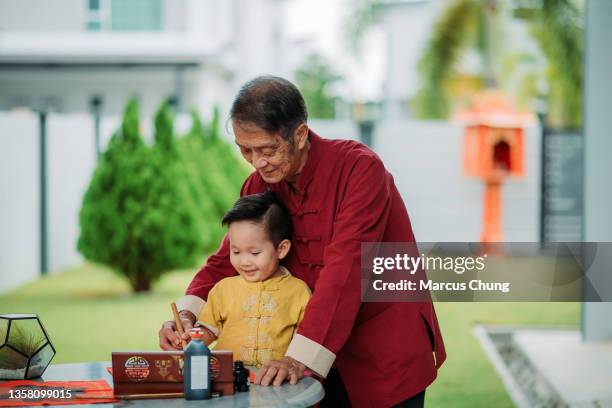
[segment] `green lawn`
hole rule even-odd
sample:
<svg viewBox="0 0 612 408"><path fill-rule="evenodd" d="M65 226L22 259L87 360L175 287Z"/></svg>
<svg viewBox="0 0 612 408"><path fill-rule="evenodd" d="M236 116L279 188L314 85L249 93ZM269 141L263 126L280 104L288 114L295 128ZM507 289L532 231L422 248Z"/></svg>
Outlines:
<svg viewBox="0 0 612 408"><path fill-rule="evenodd" d="M150 294L131 295L127 284L107 269L87 265L42 279L8 294L0 295L0 313L36 313L41 317L58 352L53 362L58 363L103 360L109 360L111 350L142 349L158 349L157 332L162 321L171 317L170 303L183 293L194 271L177 272L166 275ZM472 326L479 323L558 325L579 325L580 305L575 303L437 303L437 309L449 357L440 371L438 380L427 391L427 407L480 406L508 407L513 406L503 386L472 333Z"/></svg>

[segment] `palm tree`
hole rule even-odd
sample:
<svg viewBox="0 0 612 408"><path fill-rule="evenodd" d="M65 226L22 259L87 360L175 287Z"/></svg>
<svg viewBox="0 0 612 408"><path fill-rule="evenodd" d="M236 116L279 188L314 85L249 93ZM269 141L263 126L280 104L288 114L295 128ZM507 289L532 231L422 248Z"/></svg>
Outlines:
<svg viewBox="0 0 612 408"><path fill-rule="evenodd" d="M583 31L581 20L584 0L490 0L450 0L433 28L432 34L418 65L422 85L412 101L415 115L422 118L447 118L451 110L452 95L449 88L453 79L457 77L457 65L467 50L476 50L481 58L481 87L503 87L503 79L500 56L504 49L503 29L507 8L511 7L514 17L524 19L530 28L530 33L538 42L542 55L547 59L546 80L549 125L565 128L580 128L582 121L582 47ZM380 7L384 2L380 0L353 0L360 3L351 16L348 32L353 44L357 44L366 27L376 22L380 15ZM530 87L532 99L536 97L533 93L540 92L534 84L533 73L522 78L522 86L514 90L519 93Z"/></svg>
<svg viewBox="0 0 612 408"><path fill-rule="evenodd" d="M543 53L546 57L548 62L547 73L549 91L548 96L548 118L551 125L562 128L580 128L582 124L583 48L584 29L583 20L584 0L522 0L526 9L532 11L532 15L527 14L531 32L538 42Z"/></svg>
<svg viewBox="0 0 612 408"><path fill-rule="evenodd" d="M419 62L418 71L421 77L422 86L414 97L413 104L415 115L422 118L447 118L451 108L448 87L450 79L455 76L458 62L468 45L478 49L483 63L483 77L487 78L487 85L493 88L497 83L491 64L492 59L488 53L491 48L487 40L486 27L491 25L485 22L484 9L484 2L476 0L454 0L443 12L433 28L431 37Z"/></svg>

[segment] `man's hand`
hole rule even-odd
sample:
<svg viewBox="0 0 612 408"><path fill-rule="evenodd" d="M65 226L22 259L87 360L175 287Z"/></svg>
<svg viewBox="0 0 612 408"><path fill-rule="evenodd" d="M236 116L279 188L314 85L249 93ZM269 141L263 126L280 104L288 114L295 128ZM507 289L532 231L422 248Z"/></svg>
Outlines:
<svg viewBox="0 0 612 408"><path fill-rule="evenodd" d="M259 385L266 386L270 385L271 383L275 386L280 386L287 378L291 384L296 384L304 375L305 365L290 357L285 356L280 360L272 360L264 364L258 371L255 376L254 383Z"/></svg>
<svg viewBox="0 0 612 408"><path fill-rule="evenodd" d="M181 337L178 332L174 320L164 322L159 332L159 345L162 350L182 350L181 341ZM195 315L189 311L184 310L179 313L179 315L184 331L182 339L188 343L190 341L189 330L194 326L196 319Z"/></svg>

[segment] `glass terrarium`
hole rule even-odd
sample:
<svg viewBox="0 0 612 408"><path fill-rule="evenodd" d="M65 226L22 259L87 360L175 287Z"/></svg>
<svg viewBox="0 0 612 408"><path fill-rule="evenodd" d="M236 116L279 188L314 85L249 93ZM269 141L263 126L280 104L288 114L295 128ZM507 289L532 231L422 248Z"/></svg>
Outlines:
<svg viewBox="0 0 612 408"><path fill-rule="evenodd" d="M36 314L5 314L0 316L0 380L19 379L31 379L41 376L51 361L56 352L43 325Z"/></svg>

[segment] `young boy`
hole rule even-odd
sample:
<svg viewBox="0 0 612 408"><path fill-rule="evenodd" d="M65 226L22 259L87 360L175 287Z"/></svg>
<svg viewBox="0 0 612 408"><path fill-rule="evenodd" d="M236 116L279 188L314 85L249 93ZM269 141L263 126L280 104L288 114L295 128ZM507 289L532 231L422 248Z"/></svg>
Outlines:
<svg viewBox="0 0 612 408"><path fill-rule="evenodd" d="M206 344L217 341L215 348L233 350L234 360L241 360L247 365L259 367L270 359L282 359L302 317L311 293L305 282L292 276L290 272L278 263L290 250L291 220L289 212L270 190L264 193L241 197L225 215L222 221L223 225L227 225L230 244L230 262L239 275L223 279L213 287L198 320L199 325L204 328Z"/></svg>

